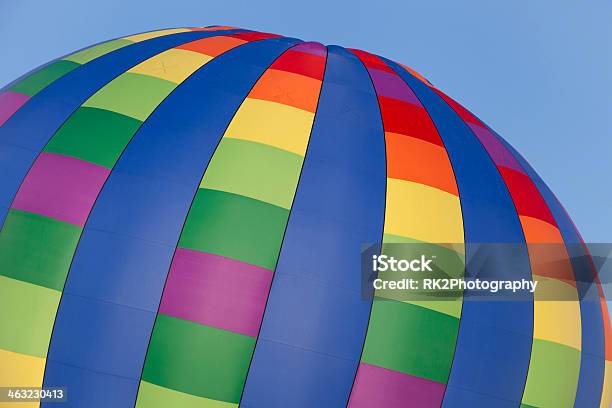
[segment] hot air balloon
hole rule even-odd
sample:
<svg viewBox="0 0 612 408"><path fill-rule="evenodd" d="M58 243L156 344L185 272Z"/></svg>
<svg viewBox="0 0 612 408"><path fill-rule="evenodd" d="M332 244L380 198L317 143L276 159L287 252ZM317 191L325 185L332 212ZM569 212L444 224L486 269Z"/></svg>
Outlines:
<svg viewBox="0 0 612 408"><path fill-rule="evenodd" d="M610 407L612 392L612 330L601 286L581 237L562 206L531 166L498 134L414 70L373 53L226 26L152 31L105 42L50 62L5 87L0 94L0 386L64 390L66 407L352 407ZM361 247L369 243L427 243L463 262L457 272L469 279L475 272L465 260L478 258L477 244L512 244L520 248L512 260L512 278L537 282L565 296L564 300L530 299L518 301L469 301L469 289L452 301L401 300L362 296ZM530 244L555 244L560 260L554 273L540 267L539 254ZM491 270L493 277L508 277L503 267ZM54 406L49 395L41 404Z"/></svg>

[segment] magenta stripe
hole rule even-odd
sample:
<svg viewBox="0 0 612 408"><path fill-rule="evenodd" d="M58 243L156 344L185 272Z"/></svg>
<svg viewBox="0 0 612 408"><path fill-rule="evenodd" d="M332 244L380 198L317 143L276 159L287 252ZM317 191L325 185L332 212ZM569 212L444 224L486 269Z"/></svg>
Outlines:
<svg viewBox="0 0 612 408"><path fill-rule="evenodd" d="M417 97L404 81L396 74L392 74L378 69L370 68L368 70L372 78L374 85L379 96L394 98L420 107L421 105Z"/></svg>
<svg viewBox="0 0 612 408"><path fill-rule="evenodd" d="M174 256L160 306L160 313L171 316L255 337L259 330L272 277L273 271L228 258L185 248L178 248Z"/></svg>
<svg viewBox="0 0 612 408"><path fill-rule="evenodd" d="M312 54L322 56L326 56L326 48L323 44L316 42L306 42L300 44L296 46L291 49L293 51L298 51Z"/></svg>
<svg viewBox="0 0 612 408"><path fill-rule="evenodd" d="M496 165L500 165L517 171L521 173L525 173L518 162L503 144L494 136L490 130L476 124L465 122L472 130L490 155Z"/></svg>
<svg viewBox="0 0 612 408"><path fill-rule="evenodd" d="M10 91L0 93L0 126L2 126L21 106L27 102L30 98L29 96L23 94Z"/></svg>
<svg viewBox="0 0 612 408"><path fill-rule="evenodd" d="M364 363L360 363L348 406L352 408L360 408L383 407L387 408L404 407L426 408L431 407L439 407L442 401L445 388L444 384Z"/></svg>
<svg viewBox="0 0 612 408"><path fill-rule="evenodd" d="M98 194L111 170L101 166L71 157L52 153L42 152L28 173L13 202L11 208L35 213L77 225L83 226Z"/></svg>

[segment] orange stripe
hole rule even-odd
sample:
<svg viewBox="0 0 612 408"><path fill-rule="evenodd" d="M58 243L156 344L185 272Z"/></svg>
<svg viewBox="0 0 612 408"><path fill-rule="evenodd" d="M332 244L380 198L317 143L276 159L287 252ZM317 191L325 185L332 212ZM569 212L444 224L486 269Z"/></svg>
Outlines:
<svg viewBox="0 0 612 408"><path fill-rule="evenodd" d="M604 329L605 351L605 359L612 362L612 329L611 320L605 297L600 296L601 307L602 311L602 315L604 323Z"/></svg>
<svg viewBox="0 0 612 408"><path fill-rule="evenodd" d="M228 50L243 44L247 42L247 41L238 38L223 36L219 36L215 37L210 37L197 40L182 45L175 48L192 51L215 57L227 51Z"/></svg>
<svg viewBox="0 0 612 408"><path fill-rule="evenodd" d="M576 287L572 266L560 232L557 227L539 219L527 216L518 215L524 232L530 259L532 274L535 275L557 279Z"/></svg>
<svg viewBox="0 0 612 408"><path fill-rule="evenodd" d="M250 98L260 99L280 103L291 106L310 112L315 113L318 99L318 92L314 91L319 89L321 85L321 81L298 74L272 69L268 69L260 78L248 96Z"/></svg>
<svg viewBox="0 0 612 408"><path fill-rule="evenodd" d="M458 196L458 192L451 164L444 148L421 139L392 132L385 132L387 163L387 177L411 181L437 188Z"/></svg>
<svg viewBox="0 0 612 408"><path fill-rule="evenodd" d="M564 241L558 228L543 220L529 216L523 215L519 215L519 218L524 230L526 241L530 243L548 243L563 244Z"/></svg>
<svg viewBox="0 0 612 408"><path fill-rule="evenodd" d="M563 244L535 244L527 243L532 273L535 276L547 277L562 281L567 284L575 287L576 285L572 267L569 257Z"/></svg>

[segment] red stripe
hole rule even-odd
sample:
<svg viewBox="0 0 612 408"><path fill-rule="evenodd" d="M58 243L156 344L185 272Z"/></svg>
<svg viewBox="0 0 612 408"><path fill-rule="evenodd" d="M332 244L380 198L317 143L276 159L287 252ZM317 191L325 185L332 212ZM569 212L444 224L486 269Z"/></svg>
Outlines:
<svg viewBox="0 0 612 408"><path fill-rule="evenodd" d="M532 180L526 175L515 170L502 166L497 166L506 184L514 202L517 208L518 215L524 215L540 219L556 226L555 220L547 205Z"/></svg>
<svg viewBox="0 0 612 408"><path fill-rule="evenodd" d="M378 57L365 51L360 50L356 49L348 49L358 57L367 68L374 68L391 73L395 74L395 71L391 68Z"/></svg>
<svg viewBox="0 0 612 408"><path fill-rule="evenodd" d="M308 76L321 81L323 78L325 66L325 59L326 58L309 53L301 52L293 50L288 50L277 59L270 67L270 69L280 70Z"/></svg>
<svg viewBox="0 0 612 408"><path fill-rule="evenodd" d="M243 33L229 34L228 36L245 40L246 41L254 41L272 38L277 38L281 37L280 35L268 33L258 32L245 32L247 33Z"/></svg>
<svg viewBox="0 0 612 408"><path fill-rule="evenodd" d="M424 140L438 145L443 146L442 140L438 134L436 129L424 108L392 98L380 96L378 98L381 110L385 131L402 134Z"/></svg>

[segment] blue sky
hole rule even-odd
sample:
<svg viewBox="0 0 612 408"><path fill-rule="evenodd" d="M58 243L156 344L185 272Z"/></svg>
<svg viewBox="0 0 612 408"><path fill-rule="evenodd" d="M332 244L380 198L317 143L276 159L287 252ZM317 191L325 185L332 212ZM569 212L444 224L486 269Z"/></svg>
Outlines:
<svg viewBox="0 0 612 408"><path fill-rule="evenodd" d="M0 66L0 85L4 85L25 72L53 58L94 43L118 36L160 28L181 26L234 25L333 44L355 47L381 54L411 66L478 115L516 147L536 169L564 204L586 239L592 242L612 242L612 190L610 183L612 168L612 3L608 0L592 0L587 3L567 0L511 1L470 0L456 1L363 1L313 0L301 3L276 0L254 1L242 0L209 2L192 0L157 1L115 0L86 1L80 0L4 0L0 6L0 42L3 56Z"/></svg>

